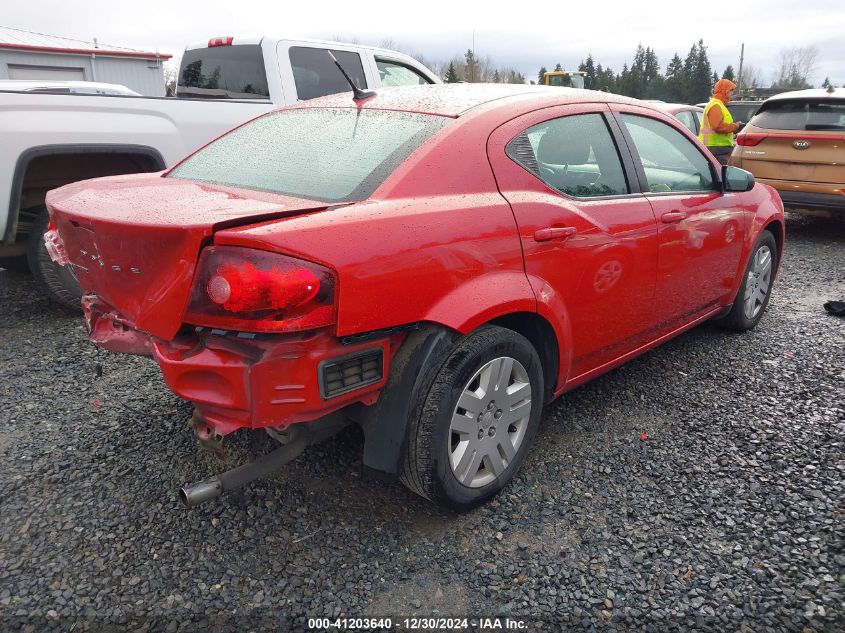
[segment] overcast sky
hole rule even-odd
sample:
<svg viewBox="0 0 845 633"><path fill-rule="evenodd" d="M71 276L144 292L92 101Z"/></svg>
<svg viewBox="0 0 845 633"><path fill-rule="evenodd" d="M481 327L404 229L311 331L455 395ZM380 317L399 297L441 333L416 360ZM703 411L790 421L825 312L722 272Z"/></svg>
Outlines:
<svg viewBox="0 0 845 633"><path fill-rule="evenodd" d="M845 3L841 0L746 0L734 3L676 1L638 2L612 0L572 3L531 0L511 3L472 3L464 0L411 2L313 0L276 2L249 0L148 0L123 4L110 0L49 1L45 0L1 0L0 25L77 38L180 55L185 44L223 35L269 35L332 39L339 37L376 45L389 38L437 63L471 48L474 30L477 56L490 55L496 67L510 66L535 79L539 66L553 67L557 62L572 69L588 54L618 72L624 62L630 63L638 43L654 48L663 71L676 50L683 59L694 42L703 37L714 69L720 74L729 63L738 67L741 43L745 42L745 61L756 67L767 84L777 70L779 51L787 47L816 45L819 53L817 67L810 80L818 86L826 76L836 85L845 85Z"/></svg>

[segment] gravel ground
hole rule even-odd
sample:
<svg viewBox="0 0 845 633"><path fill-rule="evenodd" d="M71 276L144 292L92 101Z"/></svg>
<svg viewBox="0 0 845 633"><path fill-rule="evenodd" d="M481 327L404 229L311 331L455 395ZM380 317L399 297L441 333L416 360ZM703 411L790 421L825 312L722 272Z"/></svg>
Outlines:
<svg viewBox="0 0 845 633"><path fill-rule="evenodd" d="M177 503L176 488L222 468L198 449L187 422L191 410L167 391L152 360L104 354L104 376L95 377L96 350L86 341L82 322L39 298L30 277L1 271L0 376L0 630L240 630L307 625L284 616L509 616L527 619L532 629L596 628L664 630L825 631L845 630L845 322L822 311L823 300L845 298L845 223L790 218L787 257L767 315L754 332L735 336L704 325L568 395L549 408L535 447L515 481L497 500L471 514L457 515L435 509L400 486L361 478L362 435L356 428L310 450L280 474L190 512ZM243 431L232 442L234 462L261 443Z"/></svg>

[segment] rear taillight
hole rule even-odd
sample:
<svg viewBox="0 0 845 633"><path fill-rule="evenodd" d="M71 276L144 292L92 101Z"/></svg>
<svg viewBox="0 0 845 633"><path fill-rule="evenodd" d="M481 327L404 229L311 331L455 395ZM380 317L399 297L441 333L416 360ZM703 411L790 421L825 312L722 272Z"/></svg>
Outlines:
<svg viewBox="0 0 845 633"><path fill-rule="evenodd" d="M232 45L233 41L232 35L227 37L218 37L209 39L208 43L208 47L227 46Z"/></svg>
<svg viewBox="0 0 845 633"><path fill-rule="evenodd" d="M744 146L755 146L765 139L767 135L765 134L749 133L744 134L740 134L736 137L736 141L737 145Z"/></svg>
<svg viewBox="0 0 845 633"><path fill-rule="evenodd" d="M43 236L45 248L51 260L61 266L67 265L69 261L65 247L55 227L55 224L51 221L47 231Z"/></svg>
<svg viewBox="0 0 845 633"><path fill-rule="evenodd" d="M288 332L324 327L335 322L335 276L332 270L314 263L279 254L245 248L225 246L213 246L203 250L197 267L190 301L185 321L191 324L247 332Z"/></svg>

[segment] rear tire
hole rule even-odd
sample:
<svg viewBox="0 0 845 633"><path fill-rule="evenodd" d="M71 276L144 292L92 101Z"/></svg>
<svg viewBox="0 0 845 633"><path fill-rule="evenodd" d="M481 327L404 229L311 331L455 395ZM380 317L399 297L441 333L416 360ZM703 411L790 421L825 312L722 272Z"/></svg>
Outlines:
<svg viewBox="0 0 845 633"><path fill-rule="evenodd" d="M429 389L413 404L401 480L412 491L430 500L460 511L471 509L487 501L508 484L524 460L538 429L543 404L544 378L538 354L529 341L519 334L501 327L486 326L472 333L457 343L442 366L431 370L437 372Z"/></svg>
<svg viewBox="0 0 845 633"><path fill-rule="evenodd" d="M720 326L735 331L746 331L754 328L763 316L771 296L773 284L778 263L778 254L776 241L771 231L765 230L761 234L752 250L746 267L743 274L743 280L730 311L721 319L717 321Z"/></svg>
<svg viewBox="0 0 845 633"><path fill-rule="evenodd" d="M47 230L49 222L49 217L46 208L42 208L36 215L28 241L27 256L29 267L33 275L52 300L70 309L81 312L81 303L82 291L79 284L69 266L60 266L51 260L44 245L43 236Z"/></svg>

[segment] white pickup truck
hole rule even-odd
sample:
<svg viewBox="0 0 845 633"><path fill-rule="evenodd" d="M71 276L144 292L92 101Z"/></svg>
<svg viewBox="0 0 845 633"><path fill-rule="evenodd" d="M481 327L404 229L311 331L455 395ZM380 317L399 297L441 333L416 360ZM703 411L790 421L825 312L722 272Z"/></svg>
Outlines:
<svg viewBox="0 0 845 633"><path fill-rule="evenodd" d="M435 74L411 57L391 50L333 42L262 37L246 38L220 37L186 47L177 79L176 98L113 95L43 94L4 90L0 81L0 136L3 140L0 170L0 268L21 269L28 267L54 300L78 309L80 289L67 267L57 267L49 258L41 240L48 221L44 203L45 192L68 183L101 176L164 170L189 153L237 125L284 104L350 90L349 84L333 61L329 50L360 89L441 82Z"/></svg>

